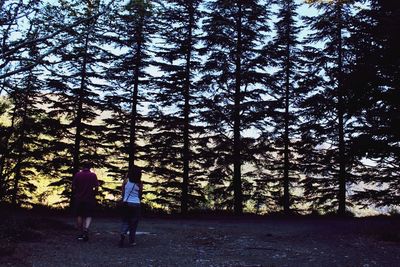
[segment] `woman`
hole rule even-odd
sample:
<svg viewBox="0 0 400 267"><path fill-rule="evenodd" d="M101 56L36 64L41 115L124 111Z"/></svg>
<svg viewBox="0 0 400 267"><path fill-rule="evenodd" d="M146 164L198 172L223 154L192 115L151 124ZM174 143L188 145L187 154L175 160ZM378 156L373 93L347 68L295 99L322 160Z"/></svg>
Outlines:
<svg viewBox="0 0 400 267"><path fill-rule="evenodd" d="M128 174L122 185L122 220L121 233L119 245L120 247L124 247L124 241L128 232L129 232L129 246L133 246L136 245L135 240L136 230L138 225L140 214L140 204L142 191L141 174L141 170L138 166L134 166L133 170Z"/></svg>

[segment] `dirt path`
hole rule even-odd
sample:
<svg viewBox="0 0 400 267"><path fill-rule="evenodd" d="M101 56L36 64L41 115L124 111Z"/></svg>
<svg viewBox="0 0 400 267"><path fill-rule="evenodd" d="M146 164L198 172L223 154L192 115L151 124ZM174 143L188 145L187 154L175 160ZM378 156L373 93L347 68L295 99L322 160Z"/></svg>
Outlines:
<svg viewBox="0 0 400 267"><path fill-rule="evenodd" d="M137 237L137 246L133 248L117 248L119 219L95 218L92 225L90 240L86 243L76 241L72 218L60 218L40 231L41 237L39 241L19 243L12 255L6 255L0 262L1 266L32 266L36 267L63 266L360 266L364 267L375 266L400 266L400 241L392 237L399 234L399 220L375 219L297 219L293 220L281 219L243 220L191 220L145 219L140 222L138 231L142 232Z"/></svg>

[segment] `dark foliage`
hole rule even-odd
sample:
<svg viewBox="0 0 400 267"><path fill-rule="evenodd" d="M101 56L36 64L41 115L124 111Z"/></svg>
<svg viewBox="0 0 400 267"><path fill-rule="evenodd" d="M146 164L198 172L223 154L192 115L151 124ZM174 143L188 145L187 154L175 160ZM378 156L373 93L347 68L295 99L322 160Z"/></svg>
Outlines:
<svg viewBox="0 0 400 267"><path fill-rule="evenodd" d="M104 206L113 206L121 178L136 165L143 166L144 172L146 205L151 209L185 213L212 210L232 212L282 212L338 213L345 216L353 205L364 207L376 207L395 212L400 203L399 158L400 93L399 14L399 0L306 1L305 7L318 12L308 18L297 13L301 4L293 0L236 0L100 1L19 1L5 0L0 4L0 202L31 206L46 202L49 195L59 192L61 204L67 204L71 195L71 180L83 160L90 159L108 182L102 184L99 199ZM47 190L39 195L37 187L42 185L50 182Z"/></svg>

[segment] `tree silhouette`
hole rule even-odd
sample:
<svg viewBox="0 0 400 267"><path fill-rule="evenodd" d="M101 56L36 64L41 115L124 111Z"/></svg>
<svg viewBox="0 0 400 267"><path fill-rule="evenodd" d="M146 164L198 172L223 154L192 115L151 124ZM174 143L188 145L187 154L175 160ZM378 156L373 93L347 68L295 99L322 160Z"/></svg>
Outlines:
<svg viewBox="0 0 400 267"><path fill-rule="evenodd" d="M214 168L210 174L210 181L215 184L220 184L221 196L225 201L230 199L227 194L233 189L233 205L235 213L240 214L243 210L243 187L242 167L248 156L245 152L246 147L251 147L250 143L245 145L242 134L245 129L250 129L258 118L252 110L257 109L257 105L260 101L260 88L254 87L263 75L257 68L257 64L255 60L260 52L259 45L268 29L267 24L267 13L265 7L258 1L214 1L207 4L209 12L203 24L204 38L204 52L208 57L204 67L204 87L208 84L209 96L204 97L204 106L208 108L202 113L212 133L209 138L213 149L208 153L213 153L215 158ZM229 176L233 178L230 186L226 188L224 184ZM229 169L233 164L233 170Z"/></svg>
<svg viewBox="0 0 400 267"><path fill-rule="evenodd" d="M156 65L161 72L162 76L154 78L154 91L151 95L157 104L152 104L150 114L155 124L155 132L149 139L150 146L154 148L150 157L155 174L163 178L157 183L157 187L163 189L164 194L160 194L158 201L172 209L178 209L177 205L180 201L180 209L183 214L187 213L188 209L199 207L204 200L203 194L199 184L199 171L196 167L196 157L193 149L196 145L194 137L198 133L194 124L197 115L194 109L196 99L199 94L199 89L196 85L195 79L200 65L198 54L199 33L198 22L201 17L200 7L201 1L169 1L161 8L157 23L160 27L160 44L157 48L156 58L160 58Z"/></svg>

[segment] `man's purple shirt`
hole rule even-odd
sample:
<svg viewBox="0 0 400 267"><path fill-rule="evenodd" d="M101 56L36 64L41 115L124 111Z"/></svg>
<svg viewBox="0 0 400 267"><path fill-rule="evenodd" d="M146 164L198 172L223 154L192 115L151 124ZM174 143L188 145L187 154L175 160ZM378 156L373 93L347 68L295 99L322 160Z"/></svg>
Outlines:
<svg viewBox="0 0 400 267"><path fill-rule="evenodd" d="M95 198L97 192L97 188L99 185L96 174L92 172L88 169L84 169L77 173L76 173L74 177L72 187L73 185L73 190L74 198L76 201L83 202L90 202L92 203L96 201Z"/></svg>

